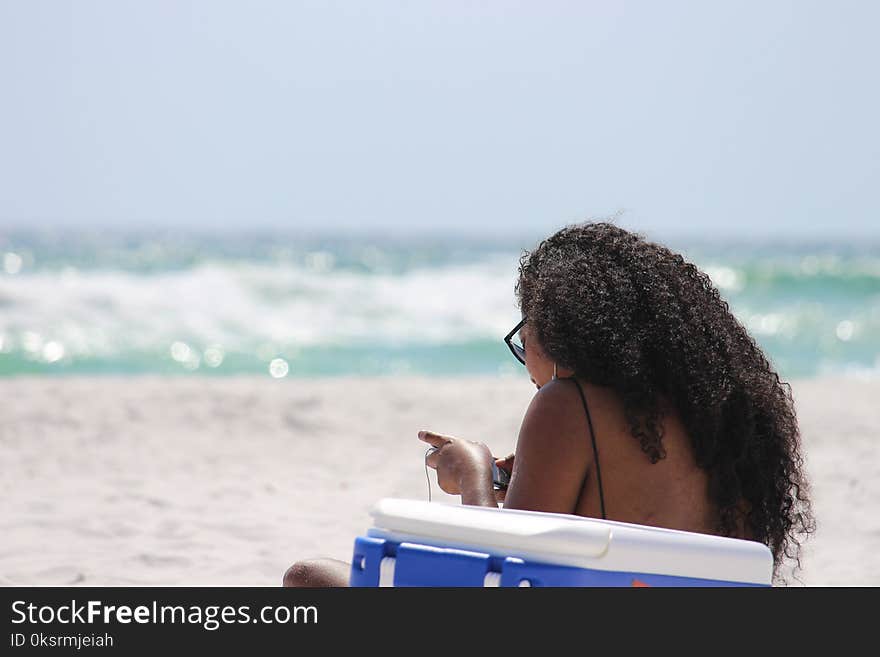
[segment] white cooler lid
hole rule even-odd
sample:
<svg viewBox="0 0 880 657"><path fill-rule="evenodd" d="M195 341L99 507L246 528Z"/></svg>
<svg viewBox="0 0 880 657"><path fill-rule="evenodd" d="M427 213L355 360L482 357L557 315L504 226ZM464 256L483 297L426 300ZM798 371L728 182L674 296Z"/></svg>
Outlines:
<svg viewBox="0 0 880 657"><path fill-rule="evenodd" d="M667 575L767 585L771 583L773 563L772 554L767 546L757 542L564 514L444 504L384 497L371 510L375 525L368 534L403 542L427 541L437 545L473 550L555 564L603 570Z"/></svg>

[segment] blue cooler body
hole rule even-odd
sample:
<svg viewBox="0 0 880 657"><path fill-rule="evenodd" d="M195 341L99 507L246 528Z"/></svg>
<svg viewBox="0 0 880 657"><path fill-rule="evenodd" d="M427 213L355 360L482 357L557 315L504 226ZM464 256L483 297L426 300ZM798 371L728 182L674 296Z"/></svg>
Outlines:
<svg viewBox="0 0 880 657"><path fill-rule="evenodd" d="M453 505L387 498L380 501L373 509L374 526L355 540L350 585L363 587L390 586L452 587L531 586L602 587L631 586L770 586L773 566L772 555L766 545L755 542L569 515Z"/></svg>

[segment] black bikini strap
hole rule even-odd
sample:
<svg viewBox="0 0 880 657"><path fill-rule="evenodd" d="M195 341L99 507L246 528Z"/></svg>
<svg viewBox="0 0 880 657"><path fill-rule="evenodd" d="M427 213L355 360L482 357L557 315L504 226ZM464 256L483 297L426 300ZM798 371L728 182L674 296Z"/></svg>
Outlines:
<svg viewBox="0 0 880 657"><path fill-rule="evenodd" d="M577 386L586 415L592 444L597 480L598 484L602 518L607 520L606 515L600 468L599 457L594 430L586 400L584 393L580 384L575 377L571 377Z"/></svg>

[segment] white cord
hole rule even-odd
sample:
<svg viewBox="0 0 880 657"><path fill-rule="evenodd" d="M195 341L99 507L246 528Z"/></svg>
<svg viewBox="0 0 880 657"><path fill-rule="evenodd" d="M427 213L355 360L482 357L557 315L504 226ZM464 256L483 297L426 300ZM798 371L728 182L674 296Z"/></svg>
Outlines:
<svg viewBox="0 0 880 657"><path fill-rule="evenodd" d="M428 502L432 502L431 493L431 488L427 462L427 457L432 453L437 450L437 448L431 447L426 451L425 456L425 469L426 477L428 492Z"/></svg>

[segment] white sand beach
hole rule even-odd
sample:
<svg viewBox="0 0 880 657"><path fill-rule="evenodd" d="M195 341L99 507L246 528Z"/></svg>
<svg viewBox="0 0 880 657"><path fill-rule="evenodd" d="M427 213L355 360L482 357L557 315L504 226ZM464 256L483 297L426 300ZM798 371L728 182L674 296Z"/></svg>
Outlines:
<svg viewBox="0 0 880 657"><path fill-rule="evenodd" d="M521 417L534 391L527 378L342 378L313 380L253 378L12 378L1 380L0 479L0 585L279 585L285 568L296 559L321 556L349 559L354 538L370 525L369 507L382 496L427 499L423 444L415 435L422 428L485 442L500 456L513 450ZM880 585L880 429L880 382L839 378L793 382L819 530L807 544L801 582L808 585ZM453 501L437 488L431 472L434 500Z"/></svg>

